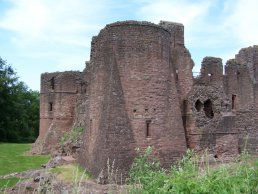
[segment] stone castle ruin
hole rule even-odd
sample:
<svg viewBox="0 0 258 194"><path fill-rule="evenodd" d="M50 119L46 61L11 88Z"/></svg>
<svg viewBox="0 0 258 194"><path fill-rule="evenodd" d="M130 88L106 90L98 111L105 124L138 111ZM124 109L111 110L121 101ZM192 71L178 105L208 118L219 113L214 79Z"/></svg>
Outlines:
<svg viewBox="0 0 258 194"><path fill-rule="evenodd" d="M88 169L93 175L98 176L107 165L107 160L115 162L115 168L126 174L135 156L136 148L144 149L149 146L153 147L153 156L158 157L163 167L168 167L185 153L187 148L202 151L206 149L216 158L238 155L245 147L251 154L257 154L258 146L258 46L241 49L234 59L227 61L224 75L222 62L221 58L207 57L203 59L200 75L193 78L192 71L194 63L189 52L184 44L184 28L183 24L162 21L157 25L148 22L126 21L107 25L99 34L92 39L90 60L82 72L73 71L65 72L45 73L41 75L40 118L40 134L33 148L38 148L37 152L49 152L59 141L63 133L78 127L84 128L83 141L78 158L80 164Z"/></svg>

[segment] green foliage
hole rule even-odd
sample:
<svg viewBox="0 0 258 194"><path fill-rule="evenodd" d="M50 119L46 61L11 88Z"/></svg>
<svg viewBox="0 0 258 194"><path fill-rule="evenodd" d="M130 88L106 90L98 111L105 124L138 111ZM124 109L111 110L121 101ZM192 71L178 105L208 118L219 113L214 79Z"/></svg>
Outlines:
<svg viewBox="0 0 258 194"><path fill-rule="evenodd" d="M0 142L34 142L38 135L39 127L39 93L36 91L28 90L27 86L22 82L19 81L17 76L11 66L6 64L6 62L0 58Z"/></svg>
<svg viewBox="0 0 258 194"><path fill-rule="evenodd" d="M154 158L151 157L152 148L148 147L143 154L140 154L140 150L138 148L137 151L140 157L136 157L132 165L131 169L129 173L129 183L132 184L136 184L136 186L132 190L133 193L159 193L159 189L163 187L166 176L165 171L160 167L160 163Z"/></svg>
<svg viewBox="0 0 258 194"><path fill-rule="evenodd" d="M134 163L130 172L130 183L135 186L131 190L132 193L161 193L190 194L241 194L239 193L250 194L258 193L258 159L251 159L245 154L238 158L238 161L230 164L222 164L212 168L206 160L201 168L199 163L203 164L198 156L189 150L184 158L171 168L171 170L165 173L153 160L150 160L150 152L149 147L145 153L136 158Z"/></svg>
<svg viewBox="0 0 258 194"><path fill-rule="evenodd" d="M60 144L63 145L64 145L66 141L70 140L72 141L76 141L76 139L78 139L81 134L82 136L82 134L84 130L84 128L80 127L79 128L75 128L68 132L65 132L61 138L60 140Z"/></svg>
<svg viewBox="0 0 258 194"><path fill-rule="evenodd" d="M41 165L47 162L50 158L49 156L29 156L24 153L28 151L31 149L31 144L13 144L1 143L0 146L0 154L1 152L0 159L0 176L16 172L20 172L32 169L36 169L41 167ZM19 181L19 179L13 178L9 179L0 179L0 188L8 183L8 187L14 184Z"/></svg>

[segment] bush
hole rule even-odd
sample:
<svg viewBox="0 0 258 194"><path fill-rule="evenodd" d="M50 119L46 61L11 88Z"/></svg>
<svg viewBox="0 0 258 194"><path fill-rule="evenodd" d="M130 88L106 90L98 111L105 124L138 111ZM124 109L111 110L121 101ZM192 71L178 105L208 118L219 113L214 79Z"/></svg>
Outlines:
<svg viewBox="0 0 258 194"><path fill-rule="evenodd" d="M129 173L129 183L133 184L133 188L129 192L136 193L157 193L193 194L251 194L258 193L258 159L252 160L248 155L244 154L235 162L230 164L222 164L216 167L211 167L207 161L205 161L206 165L200 167L200 157L191 151L188 150L186 154L181 161L171 167L169 171L165 172L160 166L156 159L150 159L151 148L147 148L147 150L136 158Z"/></svg>

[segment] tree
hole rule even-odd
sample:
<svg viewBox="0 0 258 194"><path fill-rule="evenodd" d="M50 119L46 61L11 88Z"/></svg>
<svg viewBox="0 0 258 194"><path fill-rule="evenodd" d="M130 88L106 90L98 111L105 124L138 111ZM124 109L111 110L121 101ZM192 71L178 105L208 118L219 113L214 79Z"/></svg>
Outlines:
<svg viewBox="0 0 258 194"><path fill-rule="evenodd" d="M5 142L33 142L38 135L39 125L39 93L36 91L29 90L27 86L23 82L19 81L17 76L15 72L11 66L6 63L7 62L0 58L0 141Z"/></svg>

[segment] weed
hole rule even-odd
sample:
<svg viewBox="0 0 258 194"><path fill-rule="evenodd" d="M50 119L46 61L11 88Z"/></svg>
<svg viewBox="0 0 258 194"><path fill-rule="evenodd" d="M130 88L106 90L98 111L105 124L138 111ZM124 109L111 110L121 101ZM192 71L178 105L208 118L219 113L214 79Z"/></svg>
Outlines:
<svg viewBox="0 0 258 194"><path fill-rule="evenodd" d="M68 140L75 141L80 137L80 134L81 136L84 130L84 128L78 127L80 128L75 128L68 132L65 132L61 138L60 139L60 143L59 141L60 145L62 145L63 146Z"/></svg>
<svg viewBox="0 0 258 194"><path fill-rule="evenodd" d="M200 157L189 149L183 159L176 164L172 166L170 170L166 172L161 168L158 162L150 158L151 148L147 148L145 152L137 157L134 162L131 170L129 174L129 182L134 186L130 190L131 193L140 193L147 194L156 193L163 194L161 193L199 194L251 194L258 193L258 159L252 160L250 158L245 151L236 162L229 164L224 164L214 167L210 166L207 158L205 155ZM200 158L206 158L205 165L200 165Z"/></svg>

